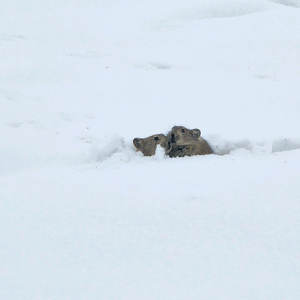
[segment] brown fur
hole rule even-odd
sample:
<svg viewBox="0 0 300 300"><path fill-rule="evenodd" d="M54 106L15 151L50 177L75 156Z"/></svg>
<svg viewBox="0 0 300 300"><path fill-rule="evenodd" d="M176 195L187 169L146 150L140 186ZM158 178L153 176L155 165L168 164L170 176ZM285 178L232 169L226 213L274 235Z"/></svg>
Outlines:
<svg viewBox="0 0 300 300"><path fill-rule="evenodd" d="M208 143L201 136L200 138L201 132L199 129L195 129L191 130L186 128L182 126L174 126L167 136L167 140L169 145L169 149L165 153L171 157L179 157L199 155L213 154L212 150Z"/></svg>
<svg viewBox="0 0 300 300"><path fill-rule="evenodd" d="M155 134L157 135L153 135L146 138L135 138L133 141L134 146L136 147L137 151L141 151L145 156L151 156L155 155L157 145L159 145L166 150L168 147L166 136L162 134Z"/></svg>

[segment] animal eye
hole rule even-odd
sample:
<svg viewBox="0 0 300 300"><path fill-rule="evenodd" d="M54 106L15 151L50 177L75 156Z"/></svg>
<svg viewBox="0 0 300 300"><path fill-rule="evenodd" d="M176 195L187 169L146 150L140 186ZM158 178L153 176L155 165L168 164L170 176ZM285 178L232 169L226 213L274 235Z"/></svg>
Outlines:
<svg viewBox="0 0 300 300"><path fill-rule="evenodd" d="M154 140L158 141L159 139L159 137L155 137Z"/></svg>
<svg viewBox="0 0 300 300"><path fill-rule="evenodd" d="M185 129L182 129L182 132L185 132Z"/></svg>

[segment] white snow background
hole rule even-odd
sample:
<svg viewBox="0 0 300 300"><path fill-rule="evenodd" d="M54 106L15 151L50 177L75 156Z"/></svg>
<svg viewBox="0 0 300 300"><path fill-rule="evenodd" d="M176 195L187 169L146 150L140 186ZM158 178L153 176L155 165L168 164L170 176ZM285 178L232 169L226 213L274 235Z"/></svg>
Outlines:
<svg viewBox="0 0 300 300"><path fill-rule="evenodd" d="M184 1L90 0L2 0L0 16L0 300L26 299L175 300L187 299L208 300L300 300L300 0L188 0ZM166 158L160 148L154 157L144 157L134 149L131 139L169 131L175 124L199 129L218 155L177 158Z"/></svg>

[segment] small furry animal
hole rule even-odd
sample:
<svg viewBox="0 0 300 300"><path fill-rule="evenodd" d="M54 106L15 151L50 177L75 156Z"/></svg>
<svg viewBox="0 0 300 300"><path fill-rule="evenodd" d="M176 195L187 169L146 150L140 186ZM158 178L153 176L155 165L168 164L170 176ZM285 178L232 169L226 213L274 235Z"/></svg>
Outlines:
<svg viewBox="0 0 300 300"><path fill-rule="evenodd" d="M165 153L171 157L179 157L199 155L214 154L210 146L201 136L200 138L201 132L199 129L194 129L190 130L182 126L174 126L167 136L168 148Z"/></svg>
<svg viewBox="0 0 300 300"><path fill-rule="evenodd" d="M157 145L159 145L166 150L167 150L168 146L167 140L165 135L163 134L155 134L157 135L153 135L146 138L135 138L133 141L134 146L136 147L137 151L141 151L145 156L151 156L155 155Z"/></svg>

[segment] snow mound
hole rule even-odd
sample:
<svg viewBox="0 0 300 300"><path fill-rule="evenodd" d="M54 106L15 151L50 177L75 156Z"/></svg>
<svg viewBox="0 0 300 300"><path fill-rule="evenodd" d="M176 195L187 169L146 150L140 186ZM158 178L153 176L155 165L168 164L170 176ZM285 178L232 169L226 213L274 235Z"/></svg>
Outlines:
<svg viewBox="0 0 300 300"><path fill-rule="evenodd" d="M121 137L116 134L110 137L106 137L98 141L98 143L92 144L91 149L91 153L90 157L92 161L101 162L107 159L113 155L114 154L122 151L125 147L125 143L124 138Z"/></svg>
<svg viewBox="0 0 300 300"><path fill-rule="evenodd" d="M201 19L218 18L227 18L241 16L245 15L264 11L272 9L277 6L269 1L254 0L250 1L234 0L217 0L213 1L209 0L203 0L200 5L198 1L191 1L188 6L187 4L177 6L177 10L169 11L162 22L166 24L172 23L178 21L188 21ZM281 2L285 2L284 0Z"/></svg>
<svg viewBox="0 0 300 300"><path fill-rule="evenodd" d="M272 2L273 2L284 5L297 8L298 7L300 7L300 1L298 0L272 0Z"/></svg>
<svg viewBox="0 0 300 300"><path fill-rule="evenodd" d="M158 145L156 150L155 157L157 160L160 160L165 158L166 157L165 154L165 150L159 145Z"/></svg>
<svg viewBox="0 0 300 300"><path fill-rule="evenodd" d="M137 152L131 142L125 142L124 138L116 134L109 137L105 137L99 140L98 142L91 144L90 157L89 155L88 163L97 163L97 165L102 167L107 168L126 163L141 164L152 161L152 162L165 160L170 158L166 156L163 148L157 145L157 147L155 156L149 157L145 157L141 152ZM257 141L253 141L249 139L243 139L235 141L230 141L223 138L219 135L213 135L207 139L216 155L237 155L249 153L255 156L265 155L269 155L273 153L300 149L300 140L287 138L275 139L276 140L269 139Z"/></svg>
<svg viewBox="0 0 300 300"><path fill-rule="evenodd" d="M129 163L140 164L151 161L155 162L160 161L166 158L165 152L163 148L159 146L157 147L155 156L149 157L145 157L142 153L137 151L131 143L125 143L124 138L116 134L112 136L100 139L98 142L94 142L91 146L89 159L86 161L89 163L96 163L97 167L110 168L117 165Z"/></svg>
<svg viewBox="0 0 300 300"><path fill-rule="evenodd" d="M293 150L300 149L300 140L292 139L277 139L279 140L274 140L272 144L272 148L273 152L280 152Z"/></svg>
<svg viewBox="0 0 300 300"><path fill-rule="evenodd" d="M300 149L300 140L285 138L277 139L273 140L269 139L258 141L253 141L246 139L235 141L229 141L218 136L214 136L209 139L209 141L213 149L215 154L222 155L226 155L237 151L242 149L247 150L254 154L272 154L270 153L289 151L293 150Z"/></svg>

